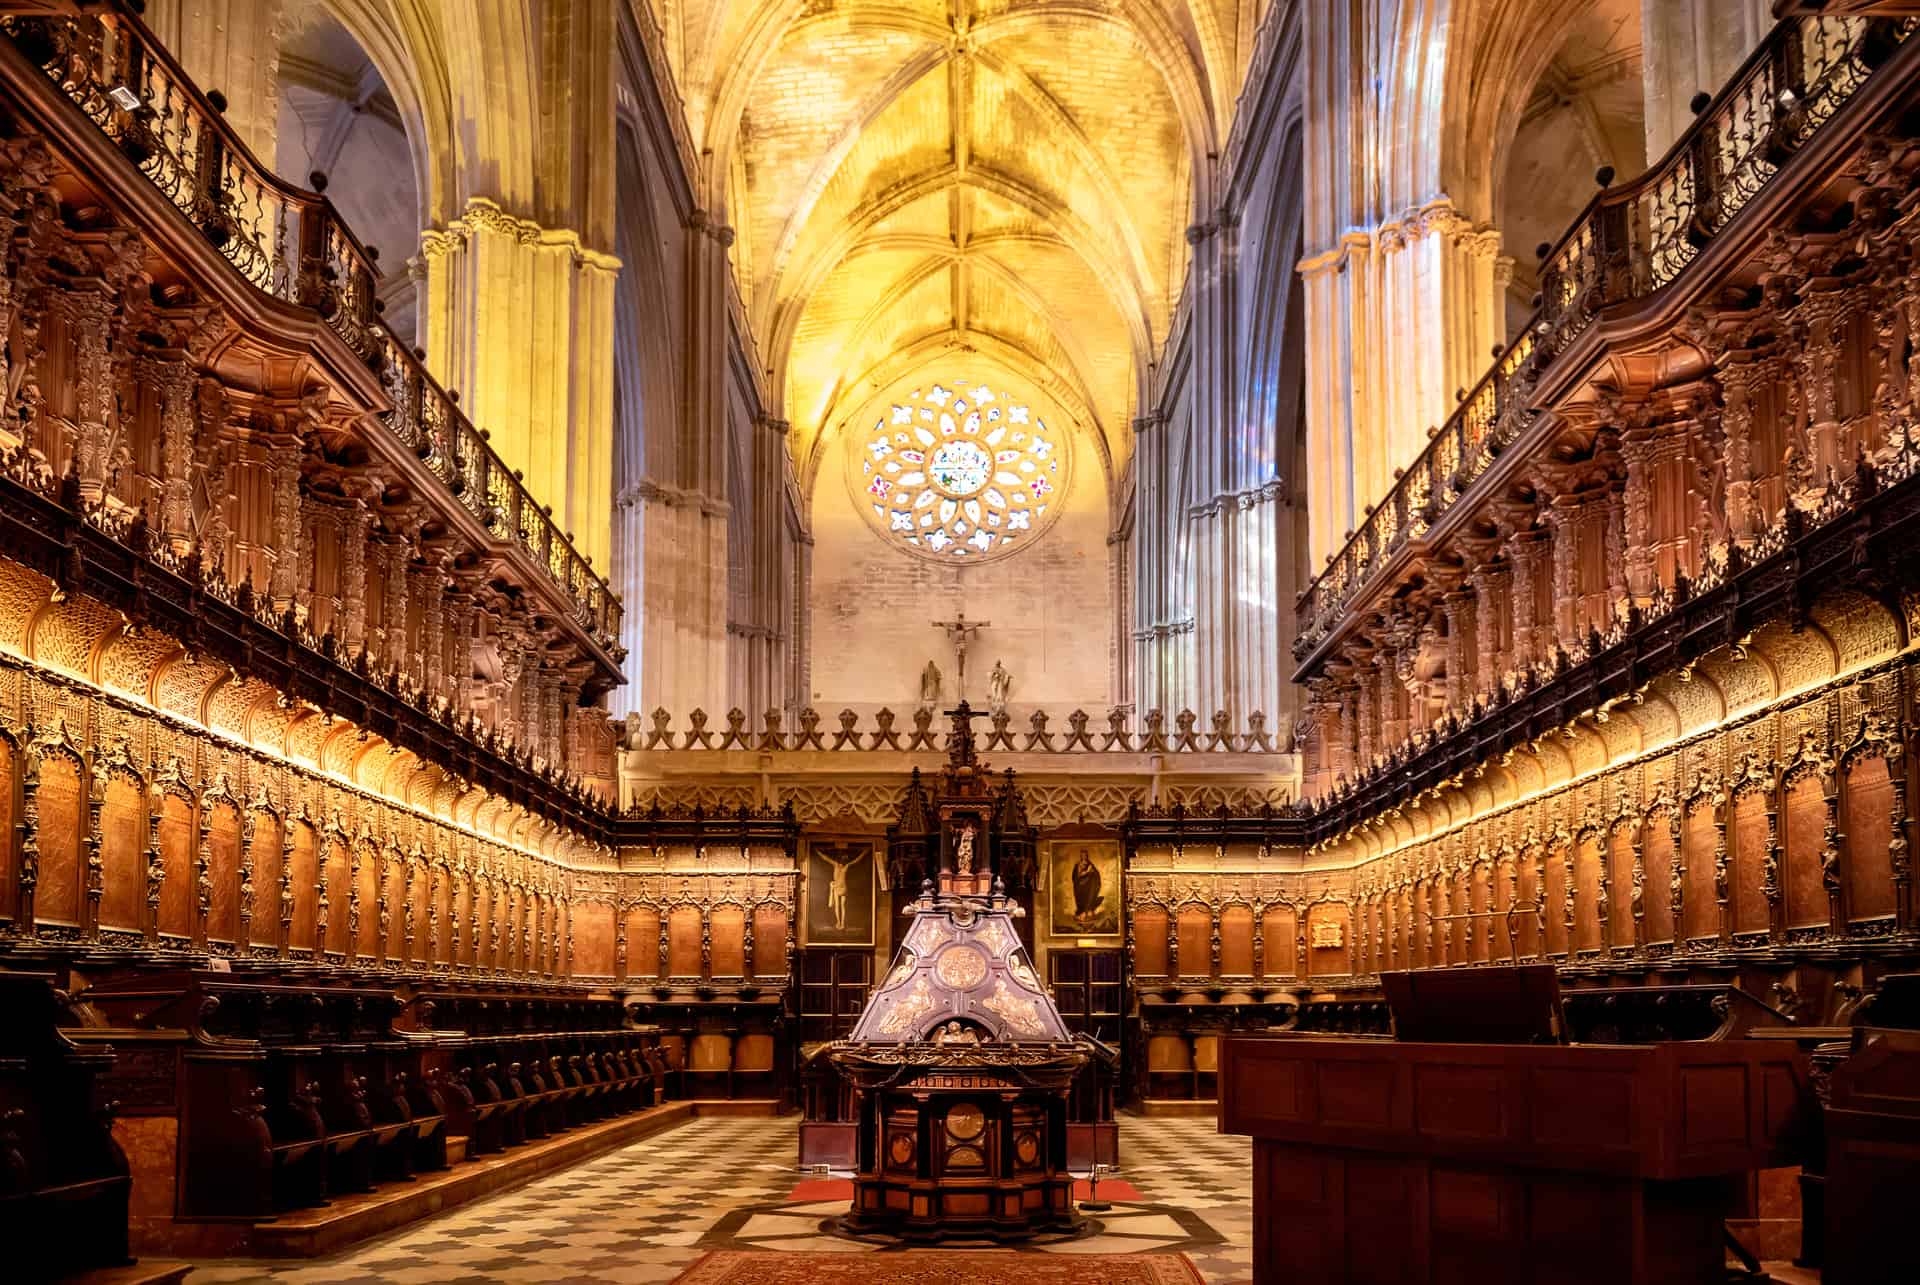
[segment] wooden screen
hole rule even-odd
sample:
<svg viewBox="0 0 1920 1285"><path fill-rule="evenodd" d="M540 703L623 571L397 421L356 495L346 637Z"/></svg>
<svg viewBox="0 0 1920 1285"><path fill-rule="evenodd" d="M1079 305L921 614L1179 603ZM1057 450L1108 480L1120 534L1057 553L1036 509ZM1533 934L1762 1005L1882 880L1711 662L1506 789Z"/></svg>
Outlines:
<svg viewBox="0 0 1920 1285"><path fill-rule="evenodd" d="M1049 985L1063 1019L1071 1031L1087 1033L1112 1044L1120 1041L1123 1010L1123 952L1114 950L1054 949L1048 953Z"/></svg>
<svg viewBox="0 0 1920 1285"><path fill-rule="evenodd" d="M852 1029L866 1003L872 979L872 954L867 949L839 949L827 947L809 947L799 950L801 1038L803 1042L823 1042L845 1037Z"/></svg>

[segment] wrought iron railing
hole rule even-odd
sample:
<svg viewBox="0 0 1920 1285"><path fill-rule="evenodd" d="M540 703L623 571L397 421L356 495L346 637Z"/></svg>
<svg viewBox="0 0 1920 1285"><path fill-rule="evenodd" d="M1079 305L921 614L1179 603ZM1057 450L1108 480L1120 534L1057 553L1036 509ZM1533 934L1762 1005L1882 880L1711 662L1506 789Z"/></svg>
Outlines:
<svg viewBox="0 0 1920 1285"><path fill-rule="evenodd" d="M1543 374L1610 306L1644 298L1674 283L1730 220L1764 190L1789 157L1820 130L1914 31L1915 19L1811 17L1782 21L1662 159L1636 180L1600 192L1541 261L1539 309L1298 600L1295 658L1303 661L1335 631L1397 552L1426 535L1442 515L1472 495L1475 483L1532 419L1531 392Z"/></svg>
<svg viewBox="0 0 1920 1285"><path fill-rule="evenodd" d="M445 390L379 321L374 260L325 196L283 181L253 156L221 113L142 23L127 0L108 1L67 15L0 14L0 28L253 287L285 302L314 310L382 379L393 408L383 416L385 424L495 540L518 546L564 594L576 622L604 649L618 645L621 603Z"/></svg>

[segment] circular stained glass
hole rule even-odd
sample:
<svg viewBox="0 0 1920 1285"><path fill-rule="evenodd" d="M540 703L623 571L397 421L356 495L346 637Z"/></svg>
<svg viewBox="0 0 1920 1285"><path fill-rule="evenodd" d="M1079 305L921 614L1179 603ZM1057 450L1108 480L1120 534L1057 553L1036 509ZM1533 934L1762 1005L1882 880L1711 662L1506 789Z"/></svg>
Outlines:
<svg viewBox="0 0 1920 1285"><path fill-rule="evenodd" d="M929 473L935 485L949 494L959 497L971 496L984 488L990 477L993 462L991 456L975 442L962 440L944 443L935 449L929 463Z"/></svg>
<svg viewBox="0 0 1920 1285"><path fill-rule="evenodd" d="M849 481L856 501L882 536L928 559L951 563L984 561L1022 549L1052 523L1067 492L1070 457L1069 433L1048 423L1039 409L1004 386L986 380L958 379L929 384L896 396L862 432L848 433Z"/></svg>

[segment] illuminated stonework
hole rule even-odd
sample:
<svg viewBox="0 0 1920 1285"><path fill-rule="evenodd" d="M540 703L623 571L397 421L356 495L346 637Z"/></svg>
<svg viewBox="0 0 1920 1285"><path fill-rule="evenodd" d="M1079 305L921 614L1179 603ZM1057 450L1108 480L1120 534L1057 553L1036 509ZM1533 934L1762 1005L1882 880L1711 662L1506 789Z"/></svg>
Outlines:
<svg viewBox="0 0 1920 1285"><path fill-rule="evenodd" d="M1009 554L1027 546L1056 519L1068 485L1070 460L1069 434L1049 424L1028 402L990 383L963 379L935 383L910 391L878 415L864 433L850 434L848 479L858 505L883 537L921 556L944 562L979 562Z"/></svg>

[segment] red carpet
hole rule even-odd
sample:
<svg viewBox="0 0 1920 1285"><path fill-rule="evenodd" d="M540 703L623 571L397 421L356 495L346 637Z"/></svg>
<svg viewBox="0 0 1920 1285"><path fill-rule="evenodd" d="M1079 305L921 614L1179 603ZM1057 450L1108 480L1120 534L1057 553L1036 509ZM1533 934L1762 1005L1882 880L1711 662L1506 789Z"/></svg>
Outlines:
<svg viewBox="0 0 1920 1285"><path fill-rule="evenodd" d="M812 1179L796 1183L788 1198L797 1202L821 1202L831 1200L852 1200L853 1182L848 1179ZM1125 1181L1105 1178L1098 1187L1102 1200L1138 1202L1143 1198L1133 1185ZM1074 1199L1082 1201L1089 1199L1089 1184L1084 1180L1076 1180L1073 1191Z"/></svg>
<svg viewBox="0 0 1920 1285"><path fill-rule="evenodd" d="M1018 1282L1022 1285L1203 1285L1203 1278L1183 1253L1067 1254L929 1249L874 1253L717 1250L698 1260L674 1280L676 1285L979 1285L986 1282Z"/></svg>

